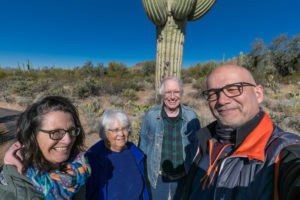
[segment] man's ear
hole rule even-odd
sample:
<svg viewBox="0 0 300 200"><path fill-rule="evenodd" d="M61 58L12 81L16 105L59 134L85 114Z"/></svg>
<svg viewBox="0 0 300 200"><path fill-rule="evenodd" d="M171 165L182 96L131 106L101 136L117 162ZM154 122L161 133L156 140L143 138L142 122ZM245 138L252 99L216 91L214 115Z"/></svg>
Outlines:
<svg viewBox="0 0 300 200"><path fill-rule="evenodd" d="M263 86L261 85L257 85L255 88L255 92L258 103L262 103L264 99L264 93Z"/></svg>

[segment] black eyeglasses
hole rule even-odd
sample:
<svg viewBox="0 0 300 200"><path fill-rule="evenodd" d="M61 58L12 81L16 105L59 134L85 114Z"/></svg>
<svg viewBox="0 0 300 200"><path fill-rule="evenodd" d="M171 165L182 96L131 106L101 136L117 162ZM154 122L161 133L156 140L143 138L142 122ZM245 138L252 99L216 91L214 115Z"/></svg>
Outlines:
<svg viewBox="0 0 300 200"><path fill-rule="evenodd" d="M66 133L70 133L68 134L72 137L75 137L79 135L81 129L77 127L78 128L73 127L67 130L62 129L50 130L44 130L40 129L39 131L41 131L41 132L49 134L50 139L55 140L60 140L64 137Z"/></svg>
<svg viewBox="0 0 300 200"><path fill-rule="evenodd" d="M220 95L220 92L223 92L227 97L231 98L239 96L243 93L243 87L249 86L256 87L256 85L250 83L244 82L237 82L239 83L228 84L221 88L215 88L207 90L202 92L202 94L208 102L209 101L214 101L218 99Z"/></svg>

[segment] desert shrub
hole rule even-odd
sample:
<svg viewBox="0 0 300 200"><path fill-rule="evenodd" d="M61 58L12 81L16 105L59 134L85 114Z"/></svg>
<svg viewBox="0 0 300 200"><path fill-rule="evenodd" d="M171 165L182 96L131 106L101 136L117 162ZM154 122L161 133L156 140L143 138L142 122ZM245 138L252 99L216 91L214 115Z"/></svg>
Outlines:
<svg viewBox="0 0 300 200"><path fill-rule="evenodd" d="M113 95L109 97L109 100L110 104L117 107L121 107L124 103L124 102L120 97L116 95Z"/></svg>
<svg viewBox="0 0 300 200"><path fill-rule="evenodd" d="M139 79L121 78L111 78L109 79L101 80L100 89L101 93L107 94L110 95L118 95L120 94L127 89L131 89L137 91L138 91L144 88L144 81L143 81Z"/></svg>
<svg viewBox="0 0 300 200"><path fill-rule="evenodd" d="M70 91L65 90L64 88L60 86L61 87L50 86L50 87L46 92L47 95L51 95L62 96L68 97L72 96L70 92Z"/></svg>
<svg viewBox="0 0 300 200"><path fill-rule="evenodd" d="M269 115L273 122L275 124L281 128L286 131L293 132L299 134L300 134L300 123L298 119L293 116L290 116L289 113L280 113L270 112Z"/></svg>
<svg viewBox="0 0 300 200"><path fill-rule="evenodd" d="M278 80L279 78L275 71L270 70L268 73L268 70L265 68L257 68L253 73L254 79L255 79L257 84L260 84L264 86L265 87L269 88L275 92L276 93L278 93L280 88L279 89L279 84Z"/></svg>
<svg viewBox="0 0 300 200"><path fill-rule="evenodd" d="M83 80L79 80L75 85L73 89L73 93L80 98L86 98L90 96L94 96L98 94L97 82L94 78L88 77L88 78Z"/></svg>
<svg viewBox="0 0 300 200"><path fill-rule="evenodd" d="M200 78L195 81L194 82L192 85L192 87L198 91L198 92L193 94L196 96L192 96L197 99L200 98L204 97L202 95L202 91L206 90L207 89L206 86L206 78Z"/></svg>
<svg viewBox="0 0 300 200"><path fill-rule="evenodd" d="M129 140L136 144L138 143L140 129L142 120L144 115L151 107L150 105L137 105L131 101L128 101L122 108L122 110L126 111L129 114L132 126L132 132L129 138Z"/></svg>
<svg viewBox="0 0 300 200"><path fill-rule="evenodd" d="M149 94L146 99L145 104L146 105L150 105L148 106L155 105L157 103L156 100L156 95L154 90L153 89L150 93L149 91ZM160 99L157 101L160 102Z"/></svg>
<svg viewBox="0 0 300 200"><path fill-rule="evenodd" d="M283 104L280 104L278 100L270 99L269 98L265 99L262 103L262 106L272 111L273 112L280 112L278 113L284 112L284 108L285 109Z"/></svg>
<svg viewBox="0 0 300 200"><path fill-rule="evenodd" d="M155 81L154 75L152 75L148 77L144 77L143 82L143 88L141 89L153 89L154 91L155 87L155 83L154 79Z"/></svg>
<svg viewBox="0 0 300 200"><path fill-rule="evenodd" d="M285 95L285 97L288 99L298 97L300 96L300 93L299 92L300 90L297 91L293 91L292 90L288 91Z"/></svg>
<svg viewBox="0 0 300 200"><path fill-rule="evenodd" d="M5 90L7 92L8 85L8 81L5 79L0 79L0 91L4 92Z"/></svg>
<svg viewBox="0 0 300 200"><path fill-rule="evenodd" d="M192 83L195 79L193 77L187 76L183 76L181 79L184 85L185 84Z"/></svg>
<svg viewBox="0 0 300 200"><path fill-rule="evenodd" d="M0 101L3 101L9 103L13 103L15 102L15 98L9 93L5 90L0 90L1 91L0 94Z"/></svg>
<svg viewBox="0 0 300 200"><path fill-rule="evenodd" d="M284 117L282 121L281 120L280 125L282 128L283 126L286 131L294 132L296 129L296 133L300 133L300 124L299 120L292 116L287 116L289 117Z"/></svg>
<svg viewBox="0 0 300 200"><path fill-rule="evenodd" d="M85 117L86 126L87 128L85 129L87 134L90 133L94 133L99 131L99 120L101 115L103 114L104 110L99 99L94 97L92 97L87 99L86 99L85 103L80 104L79 108L82 110L82 113Z"/></svg>
<svg viewBox="0 0 300 200"><path fill-rule="evenodd" d="M143 78L139 77L134 77L131 79L129 79L131 81L129 81L125 79L125 81L129 82L128 83L127 82L127 87L128 89L132 89L136 91L139 91L144 89L146 84L147 84Z"/></svg>
<svg viewBox="0 0 300 200"><path fill-rule="evenodd" d="M142 118L145 113L153 106L151 105L136 105L132 110L131 114L134 116L139 117L137 118Z"/></svg>
<svg viewBox="0 0 300 200"><path fill-rule="evenodd" d="M195 80L192 85L193 88L199 90L199 91L203 91L206 90L206 78L200 78L196 80Z"/></svg>
<svg viewBox="0 0 300 200"><path fill-rule="evenodd" d="M86 111L89 113L95 113L93 114L97 117L100 117L102 114L104 110L99 99L97 98L89 98L85 104Z"/></svg>
<svg viewBox="0 0 300 200"><path fill-rule="evenodd" d="M9 75L6 70L0 68L0 79L3 79Z"/></svg>
<svg viewBox="0 0 300 200"><path fill-rule="evenodd" d="M148 76L156 74L155 73L155 61L145 61L142 67L142 71L144 76Z"/></svg>
<svg viewBox="0 0 300 200"><path fill-rule="evenodd" d="M16 99L16 103L21 106L26 106L30 105L33 101L33 98L31 97L20 97Z"/></svg>
<svg viewBox="0 0 300 200"><path fill-rule="evenodd" d="M49 79L39 79L35 81L35 84L32 84L32 88L31 89L32 93L37 93L44 92L48 90L50 85L53 84Z"/></svg>
<svg viewBox="0 0 300 200"><path fill-rule="evenodd" d="M101 87L102 92L105 92L106 94L113 95L117 95L121 93L122 91L123 90L127 88L126 83L120 79L110 79L105 83L105 87Z"/></svg>
<svg viewBox="0 0 300 200"><path fill-rule="evenodd" d="M296 72L290 75L283 77L280 78L280 82L282 83L291 84L299 84L300 80L300 71L298 72Z"/></svg>
<svg viewBox="0 0 300 200"><path fill-rule="evenodd" d="M284 97L279 100L279 106L280 104L282 108L283 106L283 112L291 114L289 113L295 113L300 114L300 103L299 98L295 97L296 98L287 99Z"/></svg>
<svg viewBox="0 0 300 200"><path fill-rule="evenodd" d="M10 80L10 84L9 82L7 90L20 96L29 97L34 96L34 91L33 91L35 83L35 82L36 81L31 78L22 78L20 79Z"/></svg>
<svg viewBox="0 0 300 200"><path fill-rule="evenodd" d="M206 77L218 64L215 62L209 62L202 64L198 63L194 66L190 66L189 68L185 69L183 69L182 74L182 79L187 81L191 78L196 79L198 79L202 77Z"/></svg>
<svg viewBox="0 0 300 200"><path fill-rule="evenodd" d="M136 91L132 89L126 89L122 92L122 96L126 99L124 100L130 101L134 101L138 100L138 96L137 91Z"/></svg>
<svg viewBox="0 0 300 200"><path fill-rule="evenodd" d="M108 63L107 72L108 74L115 77L121 77L119 76L123 77L124 76L129 72L127 67L124 63L110 62Z"/></svg>
<svg viewBox="0 0 300 200"><path fill-rule="evenodd" d="M198 101L198 100L203 98L204 99L202 95L201 96L201 92L197 90L197 91L192 90L194 91L189 91L184 93L183 102L187 102L185 101L188 100Z"/></svg>
<svg viewBox="0 0 300 200"><path fill-rule="evenodd" d="M137 145L138 144L139 136L141 121L142 120L131 120L132 129L131 134L129 137L129 141L130 141Z"/></svg>

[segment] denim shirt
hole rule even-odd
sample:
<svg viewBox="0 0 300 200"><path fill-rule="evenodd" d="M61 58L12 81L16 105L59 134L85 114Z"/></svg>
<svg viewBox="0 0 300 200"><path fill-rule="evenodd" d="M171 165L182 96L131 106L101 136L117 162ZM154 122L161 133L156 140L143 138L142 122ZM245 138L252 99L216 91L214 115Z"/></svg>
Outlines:
<svg viewBox="0 0 300 200"><path fill-rule="evenodd" d="M161 155L164 130L163 123L163 119L161 115L162 103L153 108L148 111L145 115L142 122L141 129L139 137L139 142L138 147L143 151L146 156L146 167L149 181L152 187L156 188L157 179L160 171ZM185 169L187 173L197 150L197 142L196 133L200 128L200 122L197 115L190 107L181 104L182 114L182 118L183 122L181 131L183 151L183 156Z"/></svg>

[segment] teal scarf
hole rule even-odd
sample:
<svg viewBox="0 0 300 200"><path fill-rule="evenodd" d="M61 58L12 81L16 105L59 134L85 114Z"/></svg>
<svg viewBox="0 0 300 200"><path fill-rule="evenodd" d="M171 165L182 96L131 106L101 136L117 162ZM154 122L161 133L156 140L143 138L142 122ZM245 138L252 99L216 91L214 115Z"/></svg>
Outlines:
<svg viewBox="0 0 300 200"><path fill-rule="evenodd" d="M90 167L83 153L80 153L71 161L67 163L67 168L66 173L58 170L52 170L49 172L42 172L33 167L29 167L27 170L27 175L36 189L44 195L46 200L54 200L71 199L73 195L79 191L80 187L84 185L91 172Z"/></svg>

